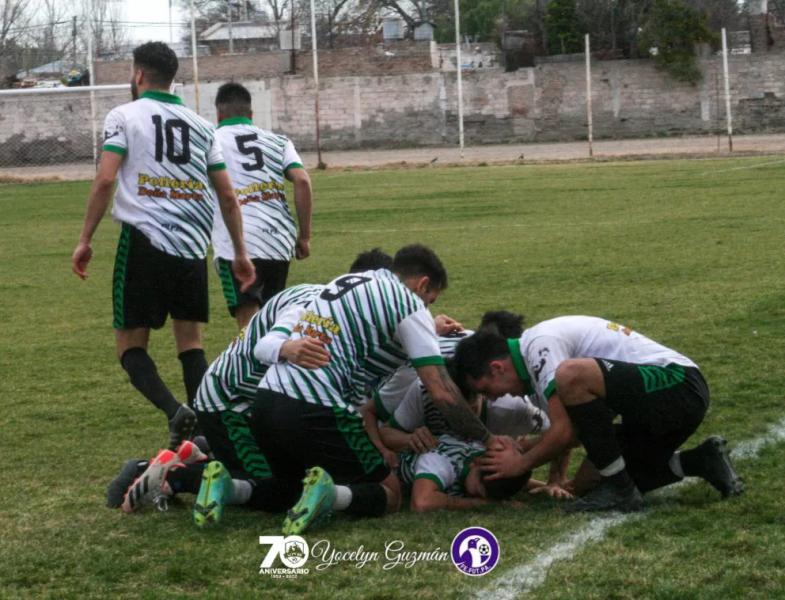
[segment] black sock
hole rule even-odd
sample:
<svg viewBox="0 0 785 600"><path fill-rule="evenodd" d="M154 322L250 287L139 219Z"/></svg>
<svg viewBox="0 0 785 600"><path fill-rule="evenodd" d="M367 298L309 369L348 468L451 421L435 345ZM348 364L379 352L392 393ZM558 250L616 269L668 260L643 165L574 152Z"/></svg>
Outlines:
<svg viewBox="0 0 785 600"><path fill-rule="evenodd" d="M155 364L144 348L136 347L125 351L121 358L121 365L128 374L132 385L138 390L152 403L166 414L168 419L172 418L180 405L161 379L159 375Z"/></svg>
<svg viewBox="0 0 785 600"><path fill-rule="evenodd" d="M684 476L701 476L704 471L704 464L709 453L703 443L696 447L679 453L679 458Z"/></svg>
<svg viewBox="0 0 785 600"><path fill-rule="evenodd" d="M252 491L251 496L246 505L254 509L269 512L283 512L296 503L298 498L302 492L302 486L293 481L288 484L273 477L267 478L260 478L256 477L249 480L252 486Z"/></svg>
<svg viewBox="0 0 785 600"><path fill-rule="evenodd" d="M204 468L207 463L197 463L181 467L177 467L169 470L166 479L174 493L186 493L197 494L201 484L201 479Z"/></svg>
<svg viewBox="0 0 785 600"><path fill-rule="evenodd" d="M597 398L587 403L565 407L579 439L585 448L588 458L600 472L622 456L620 447L616 438L613 423L613 414L601 398Z"/></svg>
<svg viewBox="0 0 785 600"><path fill-rule="evenodd" d="M182 364L183 378L189 406L193 407L193 402L200 384L208 366L206 360L204 350L200 348L195 348L180 353L178 357Z"/></svg>
<svg viewBox="0 0 785 600"><path fill-rule="evenodd" d="M381 517L386 513L387 505L387 495L382 485L375 483L361 483L359 484L353 484L348 486L352 493L352 499L348 507L345 512L354 516L367 517Z"/></svg>

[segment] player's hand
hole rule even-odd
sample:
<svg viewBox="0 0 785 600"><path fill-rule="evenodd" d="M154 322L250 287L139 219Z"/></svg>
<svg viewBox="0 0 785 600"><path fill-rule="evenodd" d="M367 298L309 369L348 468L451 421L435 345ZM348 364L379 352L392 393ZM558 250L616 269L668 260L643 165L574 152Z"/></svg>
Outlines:
<svg viewBox="0 0 785 600"><path fill-rule="evenodd" d="M574 499L574 495L560 485L555 483L549 483L530 490L530 494L534 495L541 494L546 494L553 499L562 500Z"/></svg>
<svg viewBox="0 0 785 600"><path fill-rule="evenodd" d="M75 249L72 255L72 271L84 281L88 276L87 271L87 266L91 259L93 253L89 243L80 242Z"/></svg>
<svg viewBox="0 0 785 600"><path fill-rule="evenodd" d="M440 336L444 336L454 332L459 332L464 330L462 324L446 315L440 314L434 318L436 333Z"/></svg>
<svg viewBox="0 0 785 600"><path fill-rule="evenodd" d="M385 448L385 449L380 450L384 462L387 467L391 469L395 469L399 466L399 462L397 453Z"/></svg>
<svg viewBox="0 0 785 600"><path fill-rule="evenodd" d="M330 355L325 345L322 341L309 337L305 337L300 339L287 341L281 347L279 357L291 363L309 369L314 369L326 366L330 361Z"/></svg>
<svg viewBox="0 0 785 600"><path fill-rule="evenodd" d="M244 292L251 287L256 278L255 268L247 254L234 259L232 263L232 269L235 276L241 285L240 290Z"/></svg>
<svg viewBox="0 0 785 600"><path fill-rule="evenodd" d="M296 259L301 260L310 257L310 239L306 238L298 238L296 242L295 251L295 255Z"/></svg>
<svg viewBox="0 0 785 600"><path fill-rule="evenodd" d="M491 480L514 477L522 474L526 471L524 458L517 447L514 443L510 444L508 439L502 438L502 449L498 449L498 444L493 444L483 456L479 459L481 468L484 473L484 480Z"/></svg>
<svg viewBox="0 0 785 600"><path fill-rule="evenodd" d="M408 445L409 450L418 454L422 454L427 452L436 447L438 443L427 427L423 426L418 428L411 434Z"/></svg>

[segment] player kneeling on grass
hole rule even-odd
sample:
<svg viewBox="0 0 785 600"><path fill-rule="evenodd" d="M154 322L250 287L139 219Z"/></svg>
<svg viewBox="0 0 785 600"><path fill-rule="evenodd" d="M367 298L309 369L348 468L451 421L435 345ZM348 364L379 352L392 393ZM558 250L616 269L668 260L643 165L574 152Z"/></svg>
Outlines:
<svg viewBox="0 0 785 600"><path fill-rule="evenodd" d="M723 439L714 435L692 450L677 451L703 421L709 402L709 388L694 361L628 328L598 317L570 316L548 320L526 330L519 339L508 339L492 334L476 334L459 344L455 358L459 379L475 391L495 398L504 394L535 394L535 400L548 408L551 426L537 445L524 451L511 442L489 445L489 453L481 460L491 479L525 473L553 458L571 445L576 435L586 449L588 459L599 474L599 485L566 507L571 512L618 510L628 512L643 509L642 492L653 490L691 476L702 477L725 496L740 494L744 488L731 463ZM614 426L613 419L620 414L622 423Z"/></svg>
<svg viewBox="0 0 785 600"><path fill-rule="evenodd" d="M250 410L259 382L268 368L254 354L257 343L290 313L299 318L303 306L324 290L324 285L302 284L285 290L274 296L250 320L247 326L209 367L198 390L194 404L200 427L216 460L206 466L201 462L191 461L185 469L167 470L178 462L171 455L161 454L149 463L135 459L127 462L120 474L110 486L109 506L118 506L126 498L125 509L134 510L152 501L176 493L195 493L197 497L194 507L194 519L197 525L220 521L224 504L244 504L256 509L281 512L291 504L291 499L280 499L266 459L249 429ZM303 338L282 347L282 357L305 368L326 364L330 355L311 338ZM389 266L393 259L377 248L358 255L350 268L350 273Z"/></svg>

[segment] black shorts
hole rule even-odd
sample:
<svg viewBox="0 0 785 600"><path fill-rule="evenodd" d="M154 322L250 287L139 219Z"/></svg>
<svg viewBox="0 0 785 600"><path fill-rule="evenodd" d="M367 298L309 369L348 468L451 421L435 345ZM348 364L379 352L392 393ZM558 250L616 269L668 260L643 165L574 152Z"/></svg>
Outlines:
<svg viewBox="0 0 785 600"><path fill-rule="evenodd" d="M189 321L207 322L209 313L206 259L188 259L168 254L154 247L146 236L136 228L124 223L121 230L114 267L113 288L113 328L118 329L147 328L159 329L163 326L168 314L174 319Z"/></svg>
<svg viewBox="0 0 785 600"><path fill-rule="evenodd" d="M709 388L698 368L671 364L664 367L633 364L620 361L596 359L603 373L606 389L606 403L613 412L621 416L621 423L615 426L617 440L620 444L628 471L640 490L644 492L672 483L678 479L671 471L668 463L672 455L695 431L703 420L709 404Z"/></svg>
<svg viewBox="0 0 785 600"><path fill-rule="evenodd" d="M221 282L229 313L234 317L238 306L245 304L253 304L260 308L273 296L285 288L290 262L255 258L251 260L255 267L256 279L250 288L244 292L240 291L240 283L235 277L231 267L231 261L221 258L217 258L215 263Z"/></svg>
<svg viewBox="0 0 785 600"><path fill-rule="evenodd" d="M253 409L252 428L260 448L268 460L277 481L298 482L307 468L319 465L328 472L336 483L344 485L363 482L380 483L389 475L390 470L364 430L361 416L344 409L313 404L265 389L259 389Z"/></svg>
<svg viewBox="0 0 785 600"><path fill-rule="evenodd" d="M215 413L196 411L199 427L205 436L215 459L223 463L234 479L266 479L272 476L268 461L259 448L255 438L251 432L249 418L245 413L228 410Z"/></svg>

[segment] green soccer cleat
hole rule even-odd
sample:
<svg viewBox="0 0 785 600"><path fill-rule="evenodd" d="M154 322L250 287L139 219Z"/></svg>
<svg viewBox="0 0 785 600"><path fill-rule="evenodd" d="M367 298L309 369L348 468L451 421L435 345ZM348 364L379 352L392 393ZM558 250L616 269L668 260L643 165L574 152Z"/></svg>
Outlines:
<svg viewBox="0 0 785 600"><path fill-rule="evenodd" d="M222 463L218 461L209 462L203 471L201 485L193 509L193 516L195 524L199 527L203 527L211 523L218 523L222 517L224 506L227 502L232 491L232 478Z"/></svg>
<svg viewBox="0 0 785 600"><path fill-rule="evenodd" d="M331 477L322 467L313 467L307 471L303 484L304 484L302 495L296 505L288 511L282 529L283 535L300 535L310 528L327 521L331 515L336 493L335 486Z"/></svg>

